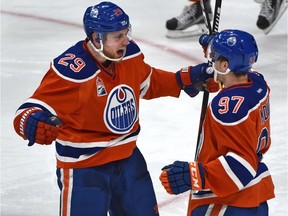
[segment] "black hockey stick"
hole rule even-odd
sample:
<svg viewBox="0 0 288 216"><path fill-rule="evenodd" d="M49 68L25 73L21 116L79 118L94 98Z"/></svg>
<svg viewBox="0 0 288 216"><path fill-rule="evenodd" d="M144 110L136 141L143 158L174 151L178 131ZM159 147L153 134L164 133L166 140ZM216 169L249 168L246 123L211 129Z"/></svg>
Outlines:
<svg viewBox="0 0 288 216"><path fill-rule="evenodd" d="M222 0L216 0L215 4L214 15L213 23L213 27L212 29L211 24L208 12L207 4L209 4L208 0L201 0L200 3L202 8L202 12L204 17L204 21L209 34L212 34L218 31L221 9ZM199 125L198 132L196 149L195 156L195 161L197 161L202 141L201 137L203 124L206 114L209 98L209 93L204 87L204 92L203 94L201 111ZM212 62L208 61L208 65L212 67ZM203 2L206 1L205 3Z"/></svg>

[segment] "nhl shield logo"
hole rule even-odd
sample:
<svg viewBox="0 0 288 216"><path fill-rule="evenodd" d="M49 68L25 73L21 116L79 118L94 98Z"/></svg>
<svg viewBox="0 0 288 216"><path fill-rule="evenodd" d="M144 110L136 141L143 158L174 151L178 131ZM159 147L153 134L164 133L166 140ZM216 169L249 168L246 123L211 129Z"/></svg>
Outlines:
<svg viewBox="0 0 288 216"><path fill-rule="evenodd" d="M97 96L103 96L107 94L107 92L105 88L104 84L101 78L97 77L96 80L97 94Z"/></svg>
<svg viewBox="0 0 288 216"><path fill-rule="evenodd" d="M123 134L129 132L133 127L135 123L138 118L138 114L137 109L135 97L133 90L129 86L125 85L121 85L116 87L110 92L108 97L107 102L104 113L104 121L108 129L115 133L119 134Z"/></svg>

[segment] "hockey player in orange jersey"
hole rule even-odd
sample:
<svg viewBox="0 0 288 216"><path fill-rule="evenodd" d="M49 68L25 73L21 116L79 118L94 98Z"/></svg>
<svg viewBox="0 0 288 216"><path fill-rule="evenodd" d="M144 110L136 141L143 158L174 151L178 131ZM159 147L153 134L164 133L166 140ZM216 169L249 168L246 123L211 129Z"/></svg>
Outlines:
<svg viewBox="0 0 288 216"><path fill-rule="evenodd" d="M268 150L271 144L270 133L270 109L269 98L270 90L263 76L259 73L251 69L253 63L257 61L258 53L257 45L253 36L246 32L238 30L225 30L214 35L204 35L200 37L202 44L208 51L213 63L215 80L225 86L213 99L207 109L202 131L200 144L197 150L195 161L191 162L176 161L172 164L165 166L160 176L161 183L169 194L177 194L191 190L187 216L221 215L228 216L268 216L268 209L267 200L274 198L274 186L268 169L263 160L263 156Z"/></svg>
<svg viewBox="0 0 288 216"><path fill-rule="evenodd" d="M148 99L166 96L178 97L182 89L191 96L195 96L198 92L193 85L203 82L213 75L206 72L207 64L201 64L194 67L188 67L175 73L154 68L144 62L144 56L137 44L128 37L130 23L128 15L118 6L110 2L103 2L87 8L84 14L83 23L87 38L77 43L52 60L50 67L34 94L21 105L17 111L14 121L15 131L22 137L29 140L29 146L35 144L50 144L55 140L57 164L57 171L58 183L61 194L60 216L106 216L108 211L111 216L151 216L158 215L157 203L149 173L147 169L145 160L136 145L137 137L140 131L139 116L139 98ZM179 74L185 74L188 81L182 82Z"/></svg>

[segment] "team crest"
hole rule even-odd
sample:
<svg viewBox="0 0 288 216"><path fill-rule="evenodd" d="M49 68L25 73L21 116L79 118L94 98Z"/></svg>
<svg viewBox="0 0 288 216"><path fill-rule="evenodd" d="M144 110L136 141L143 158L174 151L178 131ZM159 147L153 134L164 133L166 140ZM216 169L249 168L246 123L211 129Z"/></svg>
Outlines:
<svg viewBox="0 0 288 216"><path fill-rule="evenodd" d="M105 88L104 84L101 78L97 77L96 82L97 92L97 96L103 96L107 94L107 92Z"/></svg>
<svg viewBox="0 0 288 216"><path fill-rule="evenodd" d="M138 114L137 109L135 97L133 90L129 86L125 85L121 85L116 87L109 93L104 113L104 121L108 129L115 133L121 134L129 132L133 127L135 123L138 118Z"/></svg>

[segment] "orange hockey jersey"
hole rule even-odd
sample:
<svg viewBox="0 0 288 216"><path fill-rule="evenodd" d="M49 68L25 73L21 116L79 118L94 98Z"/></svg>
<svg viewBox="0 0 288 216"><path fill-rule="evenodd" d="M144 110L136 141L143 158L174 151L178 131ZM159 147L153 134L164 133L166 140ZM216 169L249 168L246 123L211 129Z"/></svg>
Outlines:
<svg viewBox="0 0 288 216"><path fill-rule="evenodd" d="M190 196L188 214L190 216L192 211L198 206L209 204L219 204L240 207L255 207L265 201L274 197L274 186L269 172L267 167L263 162L262 157L268 150L271 144L270 133L270 114L269 95L270 91L262 75L255 72L248 74L249 82L245 84L225 88L215 96L209 105L207 111L203 126L202 142L198 149L198 160L203 166L205 173L205 188L201 191L193 191Z"/></svg>
<svg viewBox="0 0 288 216"><path fill-rule="evenodd" d="M154 68L144 62L144 56L135 42L131 41L127 48L126 53L122 61L111 64L105 68L103 65L97 63L88 52L86 48L86 41L80 41L74 46L73 46L52 61L50 68L44 77L39 87L30 98L21 105L16 114L15 123L23 110L29 107L37 107L43 110L47 110L56 115L60 118L63 124L59 129L60 133L56 141L56 147L57 167L62 168L79 168L95 166L121 159L126 158L131 155L136 145L136 141L140 130L139 119L139 98L150 99L165 96L169 96L178 97L181 89L177 83L174 72L169 72ZM14 128L17 132L17 123Z"/></svg>

